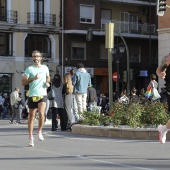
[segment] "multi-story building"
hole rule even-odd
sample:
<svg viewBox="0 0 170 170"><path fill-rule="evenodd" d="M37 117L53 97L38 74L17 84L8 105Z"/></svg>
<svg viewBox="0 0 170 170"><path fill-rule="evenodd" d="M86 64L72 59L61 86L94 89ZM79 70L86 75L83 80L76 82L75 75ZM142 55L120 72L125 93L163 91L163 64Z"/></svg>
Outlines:
<svg viewBox="0 0 170 170"><path fill-rule="evenodd" d="M94 87L96 88L98 92L108 93L108 53L105 47L105 23L111 22L114 23L115 32L118 32L125 40L127 44L129 52L129 59L125 53L121 56L117 54L113 56L113 68L112 72L117 72L117 66L115 58L119 59L119 66L120 80L119 86L121 90L127 83L123 81L123 72L127 70L127 65L128 59L130 68L129 71L130 79L130 89L134 86L139 90L146 87L149 81L149 75L156 72L155 71L158 64L158 46L157 25L156 0L130 0L126 1L118 0L65 0L63 7L63 29L64 33L63 38L64 41L63 46L64 52L62 60L64 64L65 72L71 68L74 68L78 62L83 62L88 71L91 73ZM93 36L91 41L86 41L86 35L89 28L93 29ZM123 41L117 33L114 34L115 45L119 45ZM113 89L115 92L116 85L115 81L113 84Z"/></svg>
<svg viewBox="0 0 170 170"><path fill-rule="evenodd" d="M13 91L15 87L19 87L24 95L24 87L21 86L22 73L26 67L32 64L32 51L37 50L43 53L50 70L50 74L53 75L56 71L56 67L59 62L59 39L60 25L59 27L60 19L60 1L56 0L1 0L0 3L0 91L9 92Z"/></svg>

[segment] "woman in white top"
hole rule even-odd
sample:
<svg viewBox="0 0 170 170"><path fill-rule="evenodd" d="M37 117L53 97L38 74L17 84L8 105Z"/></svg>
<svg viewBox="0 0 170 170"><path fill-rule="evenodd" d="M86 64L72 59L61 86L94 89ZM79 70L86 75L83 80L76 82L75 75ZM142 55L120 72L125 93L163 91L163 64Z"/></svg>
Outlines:
<svg viewBox="0 0 170 170"><path fill-rule="evenodd" d="M126 104L130 103L129 102L129 98L128 98L126 93L126 89L123 89L121 93L121 96L118 101L121 103Z"/></svg>

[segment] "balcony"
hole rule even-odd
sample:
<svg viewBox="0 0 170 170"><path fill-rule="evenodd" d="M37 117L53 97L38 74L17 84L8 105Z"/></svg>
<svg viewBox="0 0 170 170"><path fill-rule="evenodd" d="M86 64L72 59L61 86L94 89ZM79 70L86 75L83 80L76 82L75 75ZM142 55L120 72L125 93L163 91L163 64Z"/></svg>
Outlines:
<svg viewBox="0 0 170 170"><path fill-rule="evenodd" d="M17 11L9 10L5 10L1 9L0 12L0 21L4 21L10 23L17 23L18 19L18 15Z"/></svg>
<svg viewBox="0 0 170 170"><path fill-rule="evenodd" d="M42 24L52 26L56 26L56 16L55 14L51 14L37 13L31 12L33 13L28 13L27 16L27 24Z"/></svg>
<svg viewBox="0 0 170 170"><path fill-rule="evenodd" d="M156 25L155 24L151 24L147 23L140 24L137 22L128 22L112 20L101 19L101 29L105 29L105 24L109 22L114 23L114 28L116 32L120 33L129 34L129 36L133 34L140 35L138 34L143 35L157 35L156 29Z"/></svg>
<svg viewBox="0 0 170 170"><path fill-rule="evenodd" d="M156 6L157 2L157 0L102 0L100 1L105 2L117 3L132 4L143 5L150 6Z"/></svg>

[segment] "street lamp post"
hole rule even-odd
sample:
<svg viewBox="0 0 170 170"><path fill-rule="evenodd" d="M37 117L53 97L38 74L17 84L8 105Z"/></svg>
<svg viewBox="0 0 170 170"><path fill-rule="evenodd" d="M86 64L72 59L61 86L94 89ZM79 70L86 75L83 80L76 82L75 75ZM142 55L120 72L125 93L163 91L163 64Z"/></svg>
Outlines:
<svg viewBox="0 0 170 170"><path fill-rule="evenodd" d="M119 72L119 67L120 59L125 50L125 45L122 43L118 43L118 39L117 38L117 42L114 47L112 53L114 57L114 59L116 59L117 70L117 74L118 78L117 76L116 89L117 95L121 94L120 93L119 88L119 77L120 79Z"/></svg>
<svg viewBox="0 0 170 170"><path fill-rule="evenodd" d="M106 43L110 44L110 43L110 41L114 41L114 33L115 33L120 37L124 44L126 49L127 57L127 83L128 81L127 86L127 90L129 93L130 85L130 71L129 56L129 50L126 42L122 35L114 30L114 27L113 30L113 35L112 35L108 37L113 37L109 39L111 40L106 40ZM108 62L109 78L109 102L110 100L109 104L110 109L112 104L113 99L113 95L111 94L113 94L112 90L111 86L112 87L111 73L112 67L111 52L113 47L109 47L111 48L108 48ZM86 40L89 41L93 40L92 39L93 31L101 30L100 31L103 29L89 29L87 32L86 36ZM105 34L107 34L107 30L103 30L105 31ZM110 24L112 23L106 23L106 25ZM112 44L114 44L114 42L111 43Z"/></svg>
<svg viewBox="0 0 170 170"><path fill-rule="evenodd" d="M125 40L121 34L115 31L114 31L121 39L123 42L124 43L127 55L127 92L130 92L130 67L129 54L129 49Z"/></svg>

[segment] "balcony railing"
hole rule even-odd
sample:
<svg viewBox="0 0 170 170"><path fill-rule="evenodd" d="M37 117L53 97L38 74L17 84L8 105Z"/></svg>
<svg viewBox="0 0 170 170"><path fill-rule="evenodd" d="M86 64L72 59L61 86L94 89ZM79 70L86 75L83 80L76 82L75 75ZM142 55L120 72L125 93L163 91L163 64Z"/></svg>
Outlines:
<svg viewBox="0 0 170 170"><path fill-rule="evenodd" d="M9 10L5 10L1 9L0 12L0 21L4 21L12 23L17 23L18 19L18 15L17 11Z"/></svg>
<svg viewBox="0 0 170 170"><path fill-rule="evenodd" d="M56 26L56 15L54 14L48 14L40 13L36 13L32 12L34 13L28 13L27 16L27 24L42 24Z"/></svg>
<svg viewBox="0 0 170 170"><path fill-rule="evenodd" d="M157 2L157 0L102 0L105 1L114 2L118 3L118 2L122 3L126 3L129 4L127 3L132 4L137 4L151 6L149 5L154 6L156 6Z"/></svg>
<svg viewBox="0 0 170 170"><path fill-rule="evenodd" d="M145 23L141 24L137 22L127 22L112 20L101 19L101 29L105 29L105 24L109 22L115 23L114 24L114 28L116 32L130 34L136 34L151 35L149 34L153 35L157 35L156 29L156 25L154 24Z"/></svg>

